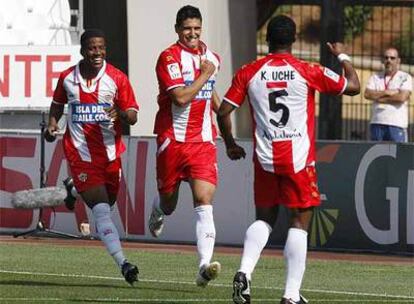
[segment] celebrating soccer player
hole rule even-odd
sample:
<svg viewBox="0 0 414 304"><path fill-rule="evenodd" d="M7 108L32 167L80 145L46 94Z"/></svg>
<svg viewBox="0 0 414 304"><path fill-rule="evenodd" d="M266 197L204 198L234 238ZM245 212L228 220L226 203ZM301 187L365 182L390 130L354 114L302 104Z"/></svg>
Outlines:
<svg viewBox="0 0 414 304"><path fill-rule="evenodd" d="M183 7L177 12L175 28L178 37L178 41L162 52L157 62L156 69L160 92L158 98L159 111L156 116L154 133L157 133L157 151L156 168L159 196L155 199L149 223L149 229L154 237L158 237L163 229L165 216L170 214L175 210L178 199L179 188L181 181L188 181L192 190L196 224L197 248L199 256L199 269L196 280L196 284L203 287L207 285L210 280L215 279L220 271L221 265L217 262L211 262L214 248L216 231L214 226L212 201L216 189L217 179L217 167L216 146L214 142L216 135L216 130L212 120L212 110L217 111L219 106L219 99L214 89L215 80L219 65L219 57L210 50L200 39L202 28L202 17L198 8L188 5Z"/></svg>
<svg viewBox="0 0 414 304"><path fill-rule="evenodd" d="M121 139L121 120L130 125L136 124L138 107L132 88L126 75L105 61L106 53L106 46L104 34L101 30L86 30L81 37L81 53L83 58L77 65L73 66L61 73L50 109L49 121L46 138L52 139L58 129L58 122L63 113L64 105L68 104L67 126L63 141L64 152L68 163L75 188L92 212L98 235L109 253L120 268L125 280L132 285L137 280L138 268L127 261L122 250L118 232L111 218L111 208L115 203L119 187L121 168L121 153L125 151L125 147ZM70 186L73 182L66 180L66 185ZM65 203L74 203L74 199Z"/></svg>
<svg viewBox="0 0 414 304"><path fill-rule="evenodd" d="M269 54L265 57L244 66L235 74L232 84L225 96L218 113L218 120L229 158L235 160L245 156L245 150L236 144L231 132L230 112L241 106L247 94L251 106L254 125L254 197L256 209L256 220L247 230L244 243L244 248L240 267L234 278L233 287L233 301L238 304L250 303L250 283L252 273L276 221L280 203L290 209L290 226L284 250L287 267L287 275L284 295L280 303L294 304L307 302L299 293L304 273L307 249L307 231L314 207L320 205L320 200L315 169L315 145L314 124L315 104L314 99L315 91L331 94L341 94L354 95L359 93L360 87L358 78L351 64L349 56L343 53L344 47L341 43L327 44L330 50L342 64L344 75L339 75L327 68L300 61L292 55L292 44L295 40L296 26L293 20L286 16L277 16L270 21L267 28L267 40L269 44Z"/></svg>

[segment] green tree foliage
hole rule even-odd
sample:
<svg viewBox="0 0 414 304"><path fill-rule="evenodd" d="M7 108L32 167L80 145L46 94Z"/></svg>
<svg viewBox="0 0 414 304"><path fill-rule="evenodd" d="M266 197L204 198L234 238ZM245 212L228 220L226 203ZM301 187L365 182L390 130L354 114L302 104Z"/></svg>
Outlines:
<svg viewBox="0 0 414 304"><path fill-rule="evenodd" d="M373 8L369 6L355 5L357 6L347 6L344 11L345 15L345 21L344 19L345 27L345 36L346 40L350 40L351 38L360 34L364 31L365 24L372 16Z"/></svg>
<svg viewBox="0 0 414 304"><path fill-rule="evenodd" d="M404 32L402 36L398 38L394 41L394 45L396 46L399 51L399 53L403 63L412 64L414 64L414 9L412 9L411 18L410 17L410 22L407 23L406 27L407 31Z"/></svg>

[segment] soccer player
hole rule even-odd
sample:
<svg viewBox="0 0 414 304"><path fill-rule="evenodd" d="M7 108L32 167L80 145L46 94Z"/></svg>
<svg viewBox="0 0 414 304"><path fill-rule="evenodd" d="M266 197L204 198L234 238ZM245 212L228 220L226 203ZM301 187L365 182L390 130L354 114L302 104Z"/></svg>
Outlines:
<svg viewBox="0 0 414 304"><path fill-rule="evenodd" d="M216 135L216 130L212 120L212 112L218 110L220 101L214 89L216 76L220 61L218 56L209 49L200 39L202 28L202 17L198 8L188 5L183 7L177 12L175 30L178 36L178 41L169 47L160 54L156 66L156 70L159 86L158 104L159 108L155 121L154 132L157 136L156 171L159 196L154 200L152 212L149 221L149 230L154 237L158 237L163 229L165 216L171 215L176 208L181 181L187 181L191 186L196 223L197 248L199 257L199 270L195 281L198 286L205 287L209 281L216 278L221 269L220 262L211 262L214 248L216 231L214 223L212 202L217 182L217 163L215 139Z"/></svg>
<svg viewBox="0 0 414 304"><path fill-rule="evenodd" d="M265 246L276 221L280 203L288 208L290 213L288 234L284 250L287 268L287 274L284 294L280 303L307 303L299 292L304 273L307 250L307 231L314 207L320 205L320 200L315 169L314 99L315 91L331 94L341 94L354 95L359 93L360 87L358 78L351 64L349 56L344 53L344 46L340 43L328 43L329 50L341 62L344 72L343 76L339 75L327 68L304 62L295 58L292 54L292 44L295 40L296 26L291 18L282 15L273 18L269 23L267 29L267 40L269 44L269 55L244 66L236 73L220 107L218 113L218 120L229 158L235 160L246 157L244 149L236 144L231 132L230 113L242 104L247 94L249 100L254 127L254 196L256 211L256 221L250 225L246 232L240 268L234 277L233 286L233 303L250 303L250 284L252 273Z"/></svg>
<svg viewBox="0 0 414 304"><path fill-rule="evenodd" d="M81 37L81 52L83 59L76 65L69 68L61 73L51 104L46 138L53 138L58 129L58 122L63 113L64 105L68 104L67 127L63 139L64 152L69 165L75 188L92 212L97 231L108 252L113 258L119 267L126 281L132 285L138 278L138 268L127 261L122 250L118 232L111 218L111 207L115 204L117 196L121 171L121 153L125 151L125 146L121 139L121 120L131 125L136 124L138 107L131 85L126 75L105 61L106 53L106 46L104 34L101 30L86 30Z"/></svg>

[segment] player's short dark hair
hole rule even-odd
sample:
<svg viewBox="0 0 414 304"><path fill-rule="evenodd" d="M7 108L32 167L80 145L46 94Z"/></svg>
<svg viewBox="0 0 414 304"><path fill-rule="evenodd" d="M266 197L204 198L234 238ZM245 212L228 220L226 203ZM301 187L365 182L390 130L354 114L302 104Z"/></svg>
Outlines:
<svg viewBox="0 0 414 304"><path fill-rule="evenodd" d="M267 32L266 41L271 45L290 45L295 42L296 36L296 25L294 21L290 17L283 15L278 15L270 20L267 27Z"/></svg>
<svg viewBox="0 0 414 304"><path fill-rule="evenodd" d="M196 18L200 20L202 23L202 18L200 10L196 7L190 5L186 5L179 9L176 16L176 27L180 27L184 20L189 19Z"/></svg>
<svg viewBox="0 0 414 304"><path fill-rule="evenodd" d="M86 29L81 36L80 40L81 46L82 48L86 46L87 42L90 38L96 38L96 37L105 39L105 35L103 31L99 29Z"/></svg>

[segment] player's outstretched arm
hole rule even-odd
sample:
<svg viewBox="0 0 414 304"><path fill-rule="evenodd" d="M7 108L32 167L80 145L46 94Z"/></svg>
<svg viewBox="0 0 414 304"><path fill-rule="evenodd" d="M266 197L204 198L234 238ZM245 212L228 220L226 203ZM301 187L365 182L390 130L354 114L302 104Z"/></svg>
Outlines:
<svg viewBox="0 0 414 304"><path fill-rule="evenodd" d="M237 145L232 134L232 125L230 117L231 112L236 108L228 102L223 101L221 104L217 114L217 119L220 131L226 146L227 156L232 160L237 160L241 158L245 158L246 154L243 148Z"/></svg>
<svg viewBox="0 0 414 304"><path fill-rule="evenodd" d="M344 44L338 42L330 43L328 41L327 45L331 53L336 56L341 63L344 70L344 76L348 82L343 94L352 96L360 93L360 83L356 72L352 65L350 57L345 53L345 48Z"/></svg>

